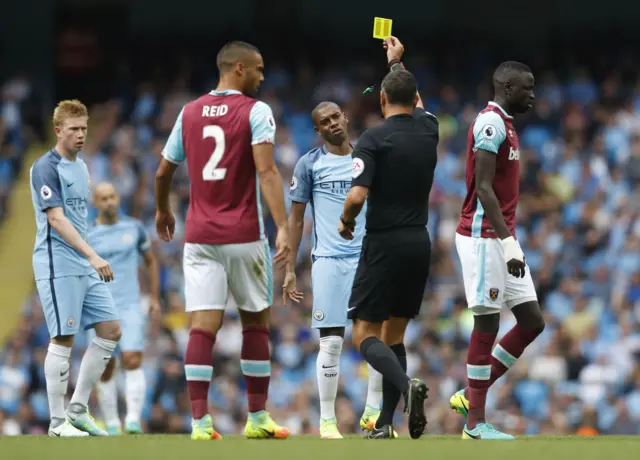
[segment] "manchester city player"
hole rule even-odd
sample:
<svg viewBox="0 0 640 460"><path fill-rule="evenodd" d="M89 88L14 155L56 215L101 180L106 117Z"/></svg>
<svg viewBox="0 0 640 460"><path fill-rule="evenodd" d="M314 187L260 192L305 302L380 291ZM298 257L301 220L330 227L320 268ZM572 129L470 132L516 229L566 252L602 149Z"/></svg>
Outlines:
<svg viewBox="0 0 640 460"><path fill-rule="evenodd" d="M141 364L145 344L146 316L142 306L138 273L138 268L141 256L145 264L151 291L150 302L150 313L157 315L161 310L159 300L159 275L157 263L151 249L151 242L141 222L135 219L119 215L120 198L113 184L105 183L97 186L94 193L94 204L98 211L98 215L95 225L89 232L88 241L101 256L105 258L120 276L108 285L120 317L122 336L119 346L122 353L122 365L125 376L125 396L127 412L125 419L125 432L132 434L142 433L141 416L146 390L145 376ZM116 360L112 358L98 385L98 398L109 435L121 435L121 424L118 413L116 380L112 378Z"/></svg>
<svg viewBox="0 0 640 460"><path fill-rule="evenodd" d="M364 211L358 218L354 238L349 241L342 239L336 231L336 222L340 218L345 199L351 185L352 169L352 147L348 141L347 117L338 105L332 102L322 102L311 112L315 129L325 142L324 146L312 150L303 156L296 165L290 188L290 197L292 205L289 223L293 247L292 256L295 261L302 235L306 204L311 203L314 228L312 258L312 288L314 299L312 326L320 330L320 348L316 365L321 412L320 429L321 437L327 439L343 438L338 430L335 414L335 403L338 385L339 363L347 320L348 303L364 237ZM380 374L369 366L369 385L365 411L360 422L362 428L369 431L373 428L380 413L380 405L382 394L382 379ZM285 294L295 301L300 295L295 288L295 274L290 271L285 282Z"/></svg>
<svg viewBox="0 0 640 460"><path fill-rule="evenodd" d="M108 436L107 432L98 427L88 412L88 403L91 391L102 374L116 347L121 334L119 321L112 297L105 283L115 279L111 268L86 241L88 224L87 220L90 183L87 166L78 154L83 147L87 133L88 113L85 105L76 100L60 102L54 111L53 124L57 140L56 147L38 158L30 170L30 186L37 227L37 231L33 257L33 266L37 288L51 338L44 366L51 421L48 435L56 437L91 436ZM69 360L74 337L82 329L95 328L96 335L83 357L74 393L65 414L64 399L67 392L69 374Z"/></svg>

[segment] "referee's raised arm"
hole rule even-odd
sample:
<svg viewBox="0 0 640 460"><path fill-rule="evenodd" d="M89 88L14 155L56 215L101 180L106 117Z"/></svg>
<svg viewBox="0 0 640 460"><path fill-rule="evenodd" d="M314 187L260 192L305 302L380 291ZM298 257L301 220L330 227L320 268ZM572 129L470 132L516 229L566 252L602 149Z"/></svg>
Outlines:
<svg viewBox="0 0 640 460"><path fill-rule="evenodd" d="M399 398L403 393L409 412L409 430L412 438L420 437L426 425L424 402L427 397L427 387L423 382L406 376L406 354L403 343L407 323L419 313L430 268L430 243L427 227L429 194L432 186L437 157L438 131L437 119L423 109L414 76L403 67L400 61L404 47L394 36L384 41L391 70L383 80L380 95L381 108L385 119L384 123L363 133L353 152L351 188L347 196L339 225L340 235L349 240L355 227L355 219L367 201L366 233L349 303L348 318L353 320L353 343L367 362L393 384L393 388L384 386L382 410L375 428L368 437L376 438L393 437L393 414Z"/></svg>

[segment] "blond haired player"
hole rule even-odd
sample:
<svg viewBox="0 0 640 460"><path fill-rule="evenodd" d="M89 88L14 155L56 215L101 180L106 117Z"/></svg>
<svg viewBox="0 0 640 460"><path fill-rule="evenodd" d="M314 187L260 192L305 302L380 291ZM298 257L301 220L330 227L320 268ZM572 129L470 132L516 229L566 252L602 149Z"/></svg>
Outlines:
<svg viewBox="0 0 640 460"><path fill-rule="evenodd" d="M30 186L37 227L33 258L33 266L37 288L51 338L44 366L51 421L48 435L56 437L91 436L108 436L107 432L98 427L88 412L88 402L92 389L104 371L121 336L120 326L113 300L105 283L113 280L114 275L110 267L86 241L88 227L87 208L90 197L90 182L87 166L78 155L83 147L87 134L88 113L85 105L75 99L59 102L53 114L53 123L57 141L56 146L36 160L30 171ZM76 387L69 406L65 412L64 403L69 377L69 362L74 336L83 329L95 328L96 336L88 348L82 361Z"/></svg>

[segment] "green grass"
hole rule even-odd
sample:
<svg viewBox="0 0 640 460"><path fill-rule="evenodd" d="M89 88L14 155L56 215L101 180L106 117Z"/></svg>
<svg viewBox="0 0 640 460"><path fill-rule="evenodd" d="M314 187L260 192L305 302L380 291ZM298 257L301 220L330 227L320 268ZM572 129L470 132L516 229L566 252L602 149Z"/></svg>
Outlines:
<svg viewBox="0 0 640 460"><path fill-rule="evenodd" d="M193 442L186 436L155 435L101 438L67 439L50 438L43 436L0 438L0 458L9 460L30 459L46 460L53 459L69 460L73 459L118 460L122 459L183 460L209 459L214 460L259 460L263 459L286 460L443 460L451 459L462 460L612 460L637 459L640 451L640 437L529 437L513 442L483 442L463 441L457 437L423 436L418 442L407 438L392 440L366 440L356 437L340 440L321 440L315 437L296 437L286 440L249 441L239 437L228 437L218 442Z"/></svg>

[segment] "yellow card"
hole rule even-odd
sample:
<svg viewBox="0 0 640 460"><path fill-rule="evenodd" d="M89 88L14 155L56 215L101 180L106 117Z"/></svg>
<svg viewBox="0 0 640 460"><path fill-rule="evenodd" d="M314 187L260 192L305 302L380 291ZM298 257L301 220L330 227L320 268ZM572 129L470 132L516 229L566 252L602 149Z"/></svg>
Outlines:
<svg viewBox="0 0 640 460"><path fill-rule="evenodd" d="M381 39L383 40L391 36L392 26L392 20L390 19L375 17L374 22L373 37L377 39Z"/></svg>

